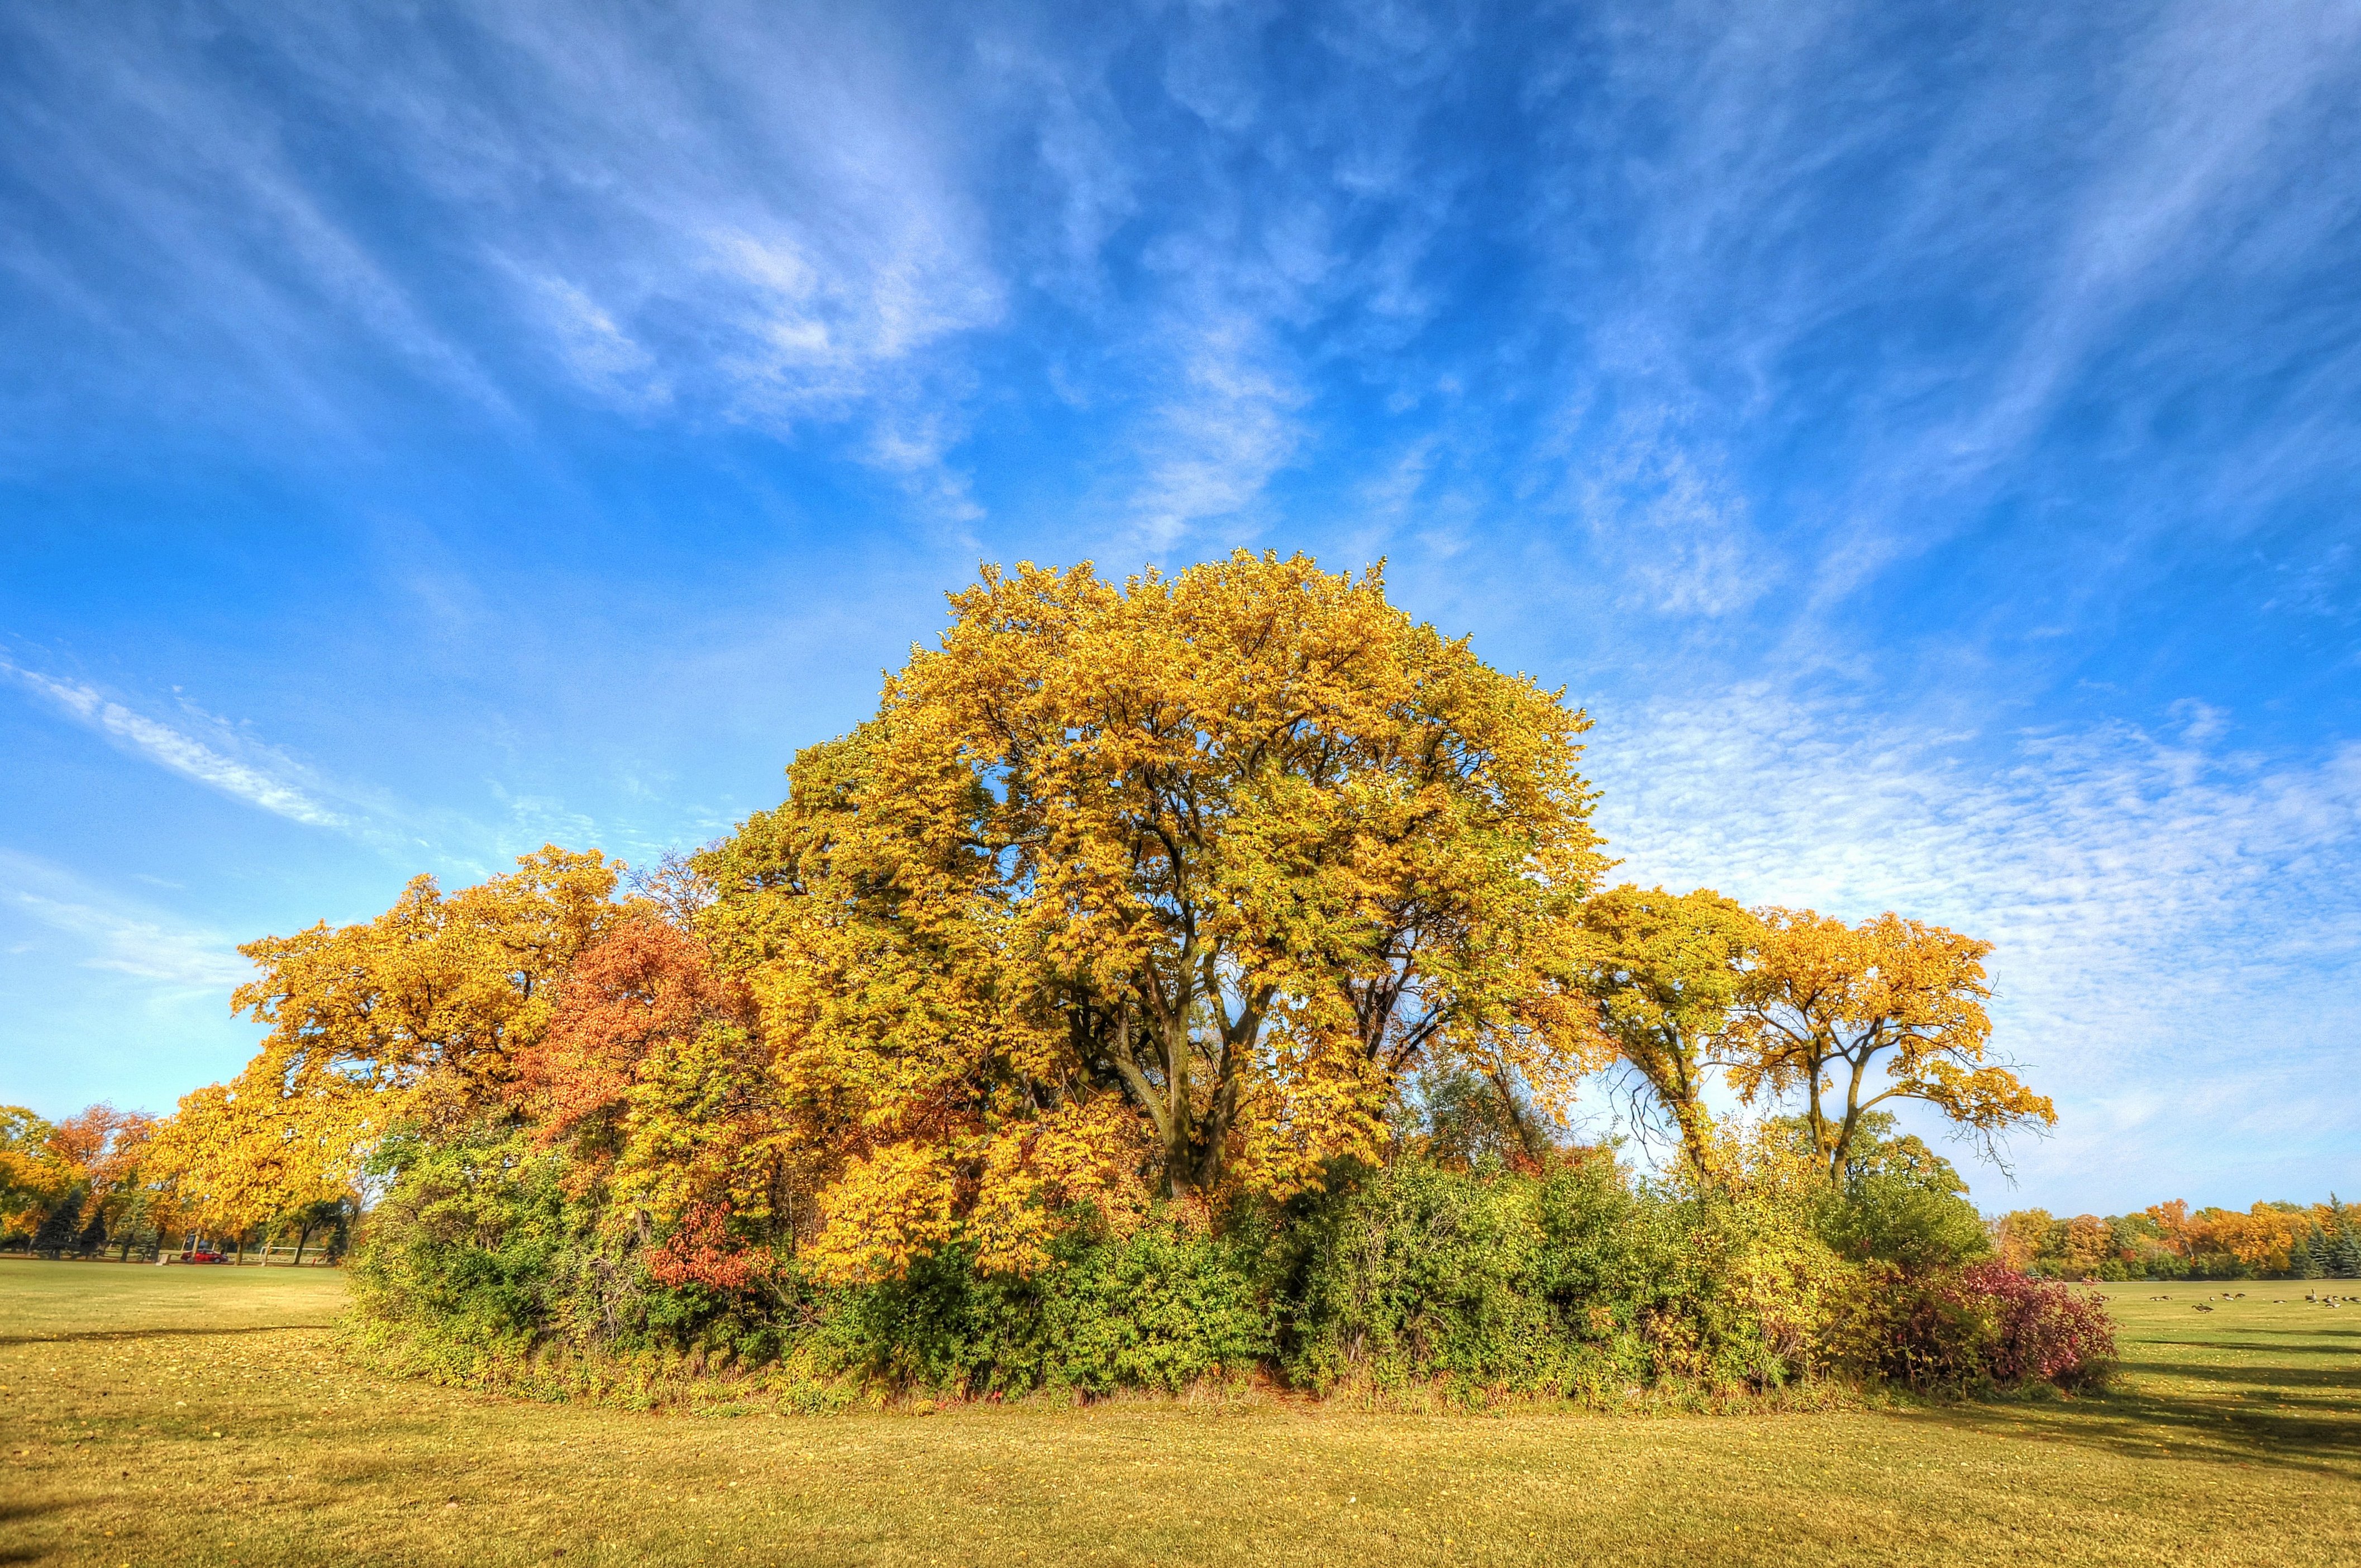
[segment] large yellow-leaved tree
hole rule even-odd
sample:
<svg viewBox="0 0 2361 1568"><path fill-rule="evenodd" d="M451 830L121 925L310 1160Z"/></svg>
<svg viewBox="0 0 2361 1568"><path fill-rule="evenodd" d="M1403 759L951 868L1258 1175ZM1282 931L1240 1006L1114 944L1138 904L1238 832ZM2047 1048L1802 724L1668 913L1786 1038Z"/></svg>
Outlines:
<svg viewBox="0 0 2361 1568"><path fill-rule="evenodd" d="M366 923L333 928L324 923L288 938L267 938L239 948L263 972L234 993L232 1006L270 1028L259 1051L229 1091L243 1105L225 1140L233 1144L267 1120L280 1129L271 1143L297 1142L349 1165L397 1120L452 1127L503 1108L518 1077L520 1055L546 1031L557 983L578 955L628 913L613 900L617 869L598 851L575 852L548 846L520 858L517 870L446 895L431 876L414 878L389 911Z"/></svg>
<svg viewBox="0 0 2361 1568"><path fill-rule="evenodd" d="M888 680L878 715L852 734L797 759L789 800L700 860L720 894L698 927L751 982L785 1102L832 1162L814 1262L848 1275L892 1270L915 1250L961 1234L1011 1266L1032 1261L1049 1210L1081 1196L1115 1206L1155 1190L1196 1201L1237 1190L1280 1195L1317 1182L1327 1161L1376 1155L1394 1085L1417 1067L1468 1068L1524 1088L1541 1115L1562 1114L1577 1078L1606 1057L1581 969L1580 906L1603 866L1578 759L1585 718L1522 676L1505 674L1387 602L1380 575L1326 575L1306 559L1242 554L1179 573L1108 583L1088 568L994 571L953 598L951 629Z"/></svg>

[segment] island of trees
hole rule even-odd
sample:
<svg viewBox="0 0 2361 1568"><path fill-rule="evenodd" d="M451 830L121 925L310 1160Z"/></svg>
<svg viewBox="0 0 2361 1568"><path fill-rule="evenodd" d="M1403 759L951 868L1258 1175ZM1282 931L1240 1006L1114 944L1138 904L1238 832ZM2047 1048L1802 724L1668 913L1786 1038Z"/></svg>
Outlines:
<svg viewBox="0 0 2361 1568"><path fill-rule="evenodd" d="M366 1207L354 1262L366 1346L391 1365L566 1395L719 1380L812 1407L900 1393L974 1397L1257 1379L1405 1397L1810 1398L1878 1379L1956 1386L2098 1376L2112 1343L2093 1300L2026 1273L2097 1274L2130 1244L2118 1222L1981 1221L1954 1168L1891 1115L1907 1101L1983 1146L2055 1114L1990 1047L1984 941L1894 913L1856 922L1615 882L1580 765L1584 714L1389 605L1381 577L1246 553L1166 576L1017 567L951 596L950 629L888 678L873 718L793 760L786 799L698 852L631 872L595 851L544 847L507 873L454 892L421 876L377 919L258 940L234 1005L269 1031L252 1063L158 1121L99 1111L48 1129L21 1115L0 1128L11 1222L53 1249L191 1228L342 1250ZM2341 1209L2279 1226L2297 1246L2257 1250L2204 1216L2157 1219L2158 1256L2206 1226L2246 1265L2344 1260L2353 1234ZM1587 1146L1572 1134L1576 1087L1607 1083L1637 1144Z"/></svg>

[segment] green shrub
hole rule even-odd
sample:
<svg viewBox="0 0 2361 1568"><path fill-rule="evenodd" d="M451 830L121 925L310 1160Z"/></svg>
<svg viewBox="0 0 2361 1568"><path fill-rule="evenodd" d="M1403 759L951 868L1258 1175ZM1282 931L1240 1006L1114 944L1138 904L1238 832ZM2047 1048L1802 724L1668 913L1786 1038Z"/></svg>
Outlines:
<svg viewBox="0 0 2361 1568"><path fill-rule="evenodd" d="M1839 1254L1859 1260L1888 1263L1913 1269L1952 1267L1991 1254L1991 1244L1980 1213L1965 1197L1896 1172L1873 1172L1853 1177L1822 1209L1818 1229L1823 1239Z"/></svg>
<svg viewBox="0 0 2361 1568"><path fill-rule="evenodd" d="M1290 1382L1319 1391L1352 1379L1387 1389L1439 1380L1454 1387L1599 1397L1636 1383L1689 1382L1710 1389L1778 1387L1826 1362L1827 1294L1844 1266L1810 1231L1810 1214L1795 1207L1709 1191L1689 1194L1629 1182L1605 1159L1562 1166L1537 1179L1460 1174L1403 1163L1320 1201L1297 1221L1282 1365Z"/></svg>
<svg viewBox="0 0 2361 1568"><path fill-rule="evenodd" d="M534 1150L522 1134L438 1144L396 1143L388 1155L399 1171L353 1269L357 1298L369 1319L407 1332L382 1340L445 1370L426 1342L442 1341L464 1365L473 1357L537 1367L551 1345L612 1360L663 1354L748 1365L791 1360L804 1376L984 1395L1058 1388L1100 1393L1128 1386L1173 1391L1202 1379L1247 1373L1270 1356L1274 1338L1270 1292L1259 1276L1267 1241L1251 1222L1217 1239L1165 1222L1115 1238L1080 1215L1052 1246L1052 1266L1027 1279L980 1274L959 1247L923 1260L905 1280L824 1289L789 1274L746 1293L660 1284L643 1265L636 1237L600 1236L593 1207L568 1196L562 1157Z"/></svg>
<svg viewBox="0 0 2361 1568"><path fill-rule="evenodd" d="M961 1397L1181 1389L1264 1373L1310 1392L1477 1401L1504 1395L1692 1400L1877 1376L1921 1386L1967 1384L1993 1361L1992 1315L1949 1285L1967 1244L1947 1195L1901 1182L1692 1189L1635 1180L1603 1157L1557 1162L1535 1175L1404 1160L1383 1169L1339 1171L1323 1193L1230 1216L1215 1234L1167 1214L1120 1234L1080 1210L1053 1241L1049 1266L1024 1278L978 1271L967 1249L946 1247L890 1283L823 1287L788 1269L736 1290L660 1283L644 1264L645 1237L599 1227L598 1208L575 1191L563 1157L492 1129L470 1139L390 1145L393 1180L354 1266L366 1344L389 1367L535 1394L645 1403L719 1398L745 1387L794 1408L819 1409L901 1392Z"/></svg>
<svg viewBox="0 0 2361 1568"><path fill-rule="evenodd" d="M1215 1239L1170 1222L1151 1223L1128 1236L1112 1237L1082 1220L1053 1243L1051 1266L1025 1278L978 1273L965 1249L952 1247L924 1260L902 1281L838 1289L817 1298L811 1332L821 1364L882 1383L982 1396L1049 1389L1104 1394L1126 1386L1174 1392L1203 1379L1246 1374L1270 1355L1274 1335L1268 1294L1259 1282L1260 1238L1251 1234Z"/></svg>

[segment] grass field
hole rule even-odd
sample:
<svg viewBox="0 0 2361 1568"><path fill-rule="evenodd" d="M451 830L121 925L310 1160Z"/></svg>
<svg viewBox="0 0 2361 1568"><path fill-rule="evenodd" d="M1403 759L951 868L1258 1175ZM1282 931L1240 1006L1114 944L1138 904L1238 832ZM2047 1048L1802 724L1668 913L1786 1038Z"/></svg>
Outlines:
<svg viewBox="0 0 2361 1568"><path fill-rule="evenodd" d="M357 1374L339 1358L327 1326L343 1303L336 1274L1 1261L0 1277L0 1561L74 1563L2272 1563L2353 1562L2361 1544L2361 1309L2304 1306L2302 1287L2262 1285L2199 1314L2195 1288L2147 1287L2117 1294L2128 1369L2119 1391L2101 1399L1840 1414L1623 1419L1525 1409L1492 1416L1383 1416L1274 1403L1232 1411L1124 1401L1086 1408L961 1408L931 1416L695 1418L517 1403Z"/></svg>

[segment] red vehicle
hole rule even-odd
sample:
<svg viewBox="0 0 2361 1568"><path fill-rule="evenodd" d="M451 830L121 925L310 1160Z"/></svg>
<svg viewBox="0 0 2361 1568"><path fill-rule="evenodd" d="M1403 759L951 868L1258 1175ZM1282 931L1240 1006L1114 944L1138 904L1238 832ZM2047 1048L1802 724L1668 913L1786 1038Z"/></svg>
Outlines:
<svg viewBox="0 0 2361 1568"><path fill-rule="evenodd" d="M200 1246L182 1251L181 1257L181 1262L194 1264L220 1264L225 1262L224 1255L217 1251Z"/></svg>

